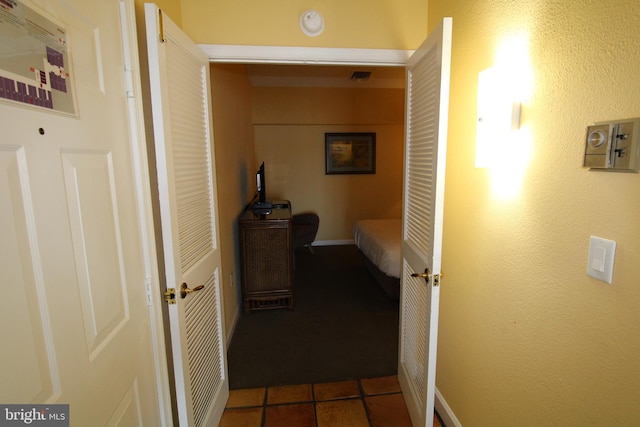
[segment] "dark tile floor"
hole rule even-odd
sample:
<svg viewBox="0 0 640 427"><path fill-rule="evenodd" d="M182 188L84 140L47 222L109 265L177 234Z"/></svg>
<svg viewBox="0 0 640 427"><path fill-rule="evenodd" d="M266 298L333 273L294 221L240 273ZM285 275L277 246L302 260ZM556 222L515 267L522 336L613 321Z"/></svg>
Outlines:
<svg viewBox="0 0 640 427"><path fill-rule="evenodd" d="M411 427L411 421L400 388L397 376L384 377L326 383L231 390L228 402L219 427L339 427L343 426L356 427ZM434 426L442 427L438 418L434 415Z"/></svg>

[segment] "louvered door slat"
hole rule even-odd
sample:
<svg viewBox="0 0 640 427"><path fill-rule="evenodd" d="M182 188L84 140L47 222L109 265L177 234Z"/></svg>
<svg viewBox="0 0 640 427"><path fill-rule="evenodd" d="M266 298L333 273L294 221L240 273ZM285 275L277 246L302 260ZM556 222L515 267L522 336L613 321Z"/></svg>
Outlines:
<svg viewBox="0 0 640 427"><path fill-rule="evenodd" d="M172 123L176 123L172 128L173 157L175 173L175 189L177 205L181 264L183 273L193 266L196 261L213 249L214 236L212 234L210 213L212 204L210 187L209 154L209 141L203 141L202 136L209 134L207 105L202 92L204 75L199 61L175 43L168 42L169 55L175 58L168 65L168 76L172 83L169 87L169 94L172 107L171 112ZM193 194L200 195L199 203L193 203Z"/></svg>

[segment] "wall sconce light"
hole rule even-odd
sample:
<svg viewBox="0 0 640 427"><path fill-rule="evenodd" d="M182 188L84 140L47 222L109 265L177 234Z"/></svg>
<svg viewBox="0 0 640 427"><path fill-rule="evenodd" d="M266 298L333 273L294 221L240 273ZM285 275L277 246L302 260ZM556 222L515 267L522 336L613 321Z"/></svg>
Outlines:
<svg viewBox="0 0 640 427"><path fill-rule="evenodd" d="M503 161L508 154L505 150L509 150L508 142L514 140L516 131L520 128L520 117L521 103L513 98L515 97L512 86L509 82L514 80L498 67L492 67L480 72L478 82L478 101L476 139L476 157L475 164L476 168L486 168L492 166L497 161Z"/></svg>

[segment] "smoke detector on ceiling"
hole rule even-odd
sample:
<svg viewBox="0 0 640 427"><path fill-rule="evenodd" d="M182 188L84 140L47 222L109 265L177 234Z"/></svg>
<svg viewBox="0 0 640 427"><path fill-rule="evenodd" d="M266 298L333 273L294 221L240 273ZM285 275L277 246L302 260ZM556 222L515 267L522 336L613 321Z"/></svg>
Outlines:
<svg viewBox="0 0 640 427"><path fill-rule="evenodd" d="M315 10L310 9L302 13L300 17L300 26L303 32L309 36L316 36L322 33L324 29L324 19L321 13Z"/></svg>

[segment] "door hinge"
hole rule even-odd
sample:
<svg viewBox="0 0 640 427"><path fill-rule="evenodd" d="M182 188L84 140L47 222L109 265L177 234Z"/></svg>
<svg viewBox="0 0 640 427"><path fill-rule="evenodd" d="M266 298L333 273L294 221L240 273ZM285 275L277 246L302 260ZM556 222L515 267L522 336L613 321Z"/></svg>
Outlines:
<svg viewBox="0 0 640 427"><path fill-rule="evenodd" d="M165 301L169 304L176 304L176 292L175 288L168 288L166 292L164 294Z"/></svg>
<svg viewBox="0 0 640 427"><path fill-rule="evenodd" d="M149 307L153 305L153 302L151 290L151 280L150 278L146 278L145 280L145 284L147 301L147 306L149 306Z"/></svg>
<svg viewBox="0 0 640 427"><path fill-rule="evenodd" d="M124 67L125 89L125 96L128 98L135 98L134 94L133 73L133 69L131 66L127 65Z"/></svg>

